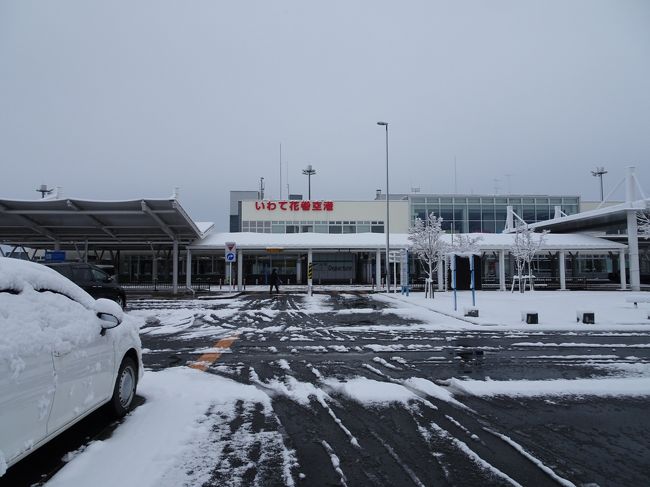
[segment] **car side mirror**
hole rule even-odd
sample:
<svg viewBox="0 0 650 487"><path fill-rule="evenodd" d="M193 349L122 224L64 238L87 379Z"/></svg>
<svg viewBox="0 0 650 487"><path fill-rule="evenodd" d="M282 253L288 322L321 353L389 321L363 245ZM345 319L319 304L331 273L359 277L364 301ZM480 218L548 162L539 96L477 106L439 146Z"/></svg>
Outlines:
<svg viewBox="0 0 650 487"><path fill-rule="evenodd" d="M102 321L102 330L101 334L104 335L107 329L115 328L117 326L123 321L123 311L119 305L115 302L104 298L96 300L95 305L95 310L99 319Z"/></svg>

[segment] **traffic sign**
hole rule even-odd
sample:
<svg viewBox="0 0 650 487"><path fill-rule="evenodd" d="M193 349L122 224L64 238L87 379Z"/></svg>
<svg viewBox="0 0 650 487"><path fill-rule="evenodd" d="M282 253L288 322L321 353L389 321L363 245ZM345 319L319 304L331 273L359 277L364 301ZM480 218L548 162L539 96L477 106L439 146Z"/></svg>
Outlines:
<svg viewBox="0 0 650 487"><path fill-rule="evenodd" d="M308 268L308 279L313 279L313 263L309 263Z"/></svg>
<svg viewBox="0 0 650 487"><path fill-rule="evenodd" d="M236 253L237 248L235 242L226 242L225 245L225 258L226 262L233 263L231 262L236 262L237 258Z"/></svg>

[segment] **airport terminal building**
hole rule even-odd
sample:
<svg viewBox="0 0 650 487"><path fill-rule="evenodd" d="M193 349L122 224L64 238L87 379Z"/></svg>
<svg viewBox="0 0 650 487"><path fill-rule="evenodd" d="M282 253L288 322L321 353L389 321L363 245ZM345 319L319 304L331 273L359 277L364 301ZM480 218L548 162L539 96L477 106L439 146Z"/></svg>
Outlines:
<svg viewBox="0 0 650 487"><path fill-rule="evenodd" d="M54 198L34 201L0 200L0 251L7 255L20 254L37 260L63 256L66 260L80 260L101 265L115 273L122 285L175 291L186 288L195 291L225 283L228 273L223 251L227 242L236 242L237 262L233 265L234 281L241 287L266 283L272 269L277 269L285 284L306 284L308 263L313 264L313 284L337 284L381 286L385 272L386 197L378 191L374 199L364 201L302 200L298 195L286 200L259 199L257 191L231 193L230 232L221 232L209 223L193 222L177 198L106 202ZM390 232L391 250L399 251L409 246L408 231L415 219L433 213L444 218L444 228L452 240L457 233L469 233L479 237L480 255L475 259L479 286L485 289L506 289L514 277L514 261L509 252L514 236L510 232L514 218L551 232L533 262L537 282L548 289L627 288L629 282L634 290L650 275L649 241L628 236L629 215L650 208L650 200L632 191L623 203L582 211L588 205L573 195L476 195L414 194L390 195ZM411 257L409 268L411 285L422 285L424 276L420 265ZM439 285L446 279L440 274Z"/></svg>

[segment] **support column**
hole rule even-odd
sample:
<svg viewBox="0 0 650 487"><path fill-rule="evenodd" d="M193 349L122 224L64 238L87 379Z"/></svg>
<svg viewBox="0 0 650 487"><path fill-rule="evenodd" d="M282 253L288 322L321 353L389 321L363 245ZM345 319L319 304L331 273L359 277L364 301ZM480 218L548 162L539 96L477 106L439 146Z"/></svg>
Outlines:
<svg viewBox="0 0 650 487"><path fill-rule="evenodd" d="M155 283L156 282L158 278L158 274L157 257L155 252L152 252L152 279Z"/></svg>
<svg viewBox="0 0 650 487"><path fill-rule="evenodd" d="M499 289L502 291L506 291L505 268L505 250L501 249L499 252L499 262L498 266L499 270Z"/></svg>
<svg viewBox="0 0 650 487"><path fill-rule="evenodd" d="M439 261L438 265L437 274L437 286L438 291L444 291L444 272L446 265L445 260L444 258Z"/></svg>
<svg viewBox="0 0 650 487"><path fill-rule="evenodd" d="M625 250L621 249L619 253L619 264L620 276L621 290L626 290L627 286L626 281L626 273L625 254Z"/></svg>
<svg viewBox="0 0 650 487"><path fill-rule="evenodd" d="M630 289L633 291L640 291L640 270L639 261L638 238L638 234L637 213L635 209L626 210L627 218L628 252L629 260L629 275ZM637 199L635 168L634 166L627 167L626 182L626 203L629 209Z"/></svg>
<svg viewBox="0 0 650 487"><path fill-rule="evenodd" d="M242 292L243 288L243 252L240 248L237 252L237 290Z"/></svg>
<svg viewBox="0 0 650 487"><path fill-rule="evenodd" d="M178 242L174 240L173 244L172 257L172 286L173 294L178 294Z"/></svg>
<svg viewBox="0 0 650 487"><path fill-rule="evenodd" d="M559 263L560 285L560 289L562 290L566 290L566 270L565 253L564 249L559 252Z"/></svg>
<svg viewBox="0 0 650 487"><path fill-rule="evenodd" d="M297 255L296 266L296 283L301 285L302 281L302 264L301 255Z"/></svg>
<svg viewBox="0 0 650 487"><path fill-rule="evenodd" d="M640 291L640 270L639 259L638 236L638 231L637 214L636 210L627 210L627 217L628 249L629 260L630 288L633 291Z"/></svg>
<svg viewBox="0 0 650 487"><path fill-rule="evenodd" d="M191 289L192 285L192 253L191 251L188 247L186 250L186 287Z"/></svg>
<svg viewBox="0 0 650 487"><path fill-rule="evenodd" d="M376 264L375 269L375 277L376 287L377 291L379 291L381 287L381 250L377 248L376 252L376 256L375 261Z"/></svg>
<svg viewBox="0 0 650 487"><path fill-rule="evenodd" d="M313 253L311 249L309 249L308 252L308 263L307 261L308 270L307 268L308 274L308 295L310 296L312 295L313 283Z"/></svg>
<svg viewBox="0 0 650 487"><path fill-rule="evenodd" d="M514 225L514 215L513 206L509 205L507 207L507 215L505 227L506 230L512 230L515 228Z"/></svg>

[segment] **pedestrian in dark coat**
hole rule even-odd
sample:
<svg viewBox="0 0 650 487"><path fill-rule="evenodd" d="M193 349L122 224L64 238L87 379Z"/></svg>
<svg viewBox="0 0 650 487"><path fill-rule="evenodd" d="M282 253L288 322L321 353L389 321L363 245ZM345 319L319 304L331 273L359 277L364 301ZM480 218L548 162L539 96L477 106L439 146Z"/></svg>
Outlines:
<svg viewBox="0 0 650 487"><path fill-rule="evenodd" d="M273 287L275 287L277 293L279 293L279 286L282 282L277 272L277 269L273 269L272 273L271 273L269 281L270 287L270 294L274 293L273 292Z"/></svg>

